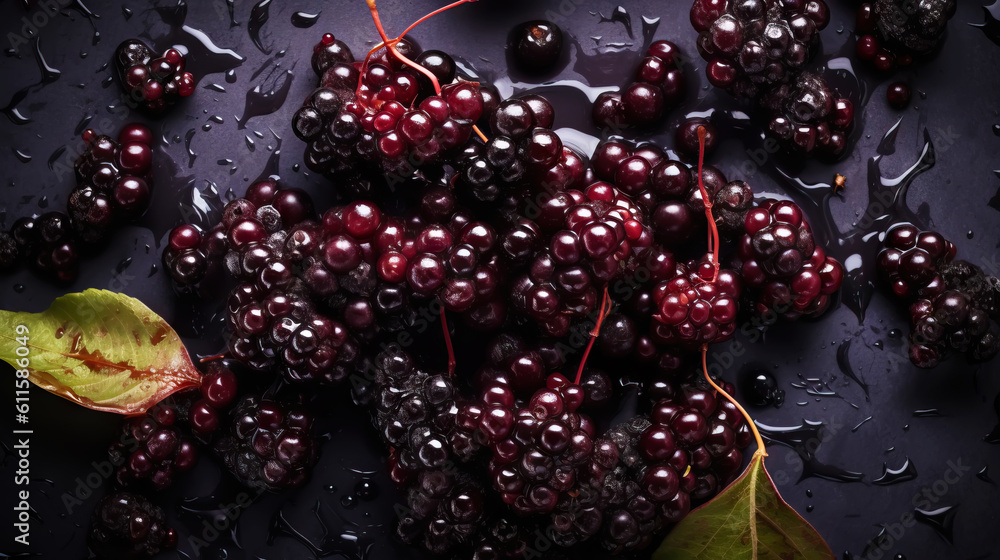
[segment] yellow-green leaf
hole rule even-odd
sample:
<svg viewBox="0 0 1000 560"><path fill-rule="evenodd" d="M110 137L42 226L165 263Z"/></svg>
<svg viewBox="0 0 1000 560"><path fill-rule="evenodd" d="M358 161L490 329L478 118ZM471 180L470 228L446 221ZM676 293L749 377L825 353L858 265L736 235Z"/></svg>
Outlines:
<svg viewBox="0 0 1000 560"><path fill-rule="evenodd" d="M763 464L764 455L758 451L743 474L710 502L693 511L673 529L653 556L655 560L835 560L833 553L815 529L782 500Z"/></svg>
<svg viewBox="0 0 1000 560"><path fill-rule="evenodd" d="M125 295L104 290L90 289L80 293L68 294L57 299L42 313L15 312L0 310L0 359L20 370L27 370L30 381L46 390L92 409L131 415L140 414L175 391L200 385L200 375L175 331L160 317L138 300Z"/></svg>

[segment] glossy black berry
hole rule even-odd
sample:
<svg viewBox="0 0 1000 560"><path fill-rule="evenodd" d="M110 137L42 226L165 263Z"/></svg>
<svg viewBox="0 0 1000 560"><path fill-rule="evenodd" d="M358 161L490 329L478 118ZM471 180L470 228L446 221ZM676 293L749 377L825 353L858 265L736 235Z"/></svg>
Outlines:
<svg viewBox="0 0 1000 560"><path fill-rule="evenodd" d="M322 77L328 69L338 63L347 64L354 62L354 57L350 49L343 41L336 39L333 34L328 33L323 35L321 39L314 47L311 59L311 66L316 75Z"/></svg>
<svg viewBox="0 0 1000 560"><path fill-rule="evenodd" d="M829 8L823 0L792 2L778 2L770 0L744 0L737 2L719 2L715 0L696 0L692 5L690 16L692 24L700 34L697 42L699 53L707 61L706 74L713 85L725 89L737 97L754 99L774 86L793 81L817 51L819 44L819 33L829 22L830 15Z"/></svg>
<svg viewBox="0 0 1000 560"><path fill-rule="evenodd" d="M175 547L177 542L176 532L167 526L164 511L141 495L122 492L105 495L98 503L93 513L88 541L91 550L101 558L112 560L125 560L145 558L157 555L163 550Z"/></svg>
<svg viewBox="0 0 1000 560"><path fill-rule="evenodd" d="M821 76L809 73L804 73L797 76L793 81L779 86L765 93L759 102L769 115L766 133L794 153L816 154L834 158L843 156L847 151L848 136L853 126L854 114L853 102L842 96Z"/></svg>
<svg viewBox="0 0 1000 560"><path fill-rule="evenodd" d="M622 88L621 92L603 92L594 102L592 109L592 117L597 126L613 131L618 131L633 126L651 126L660 121L668 110L674 107L684 95L685 79L682 71L677 64L678 48L672 43L660 40L651 44L635 73L633 81Z"/></svg>
<svg viewBox="0 0 1000 560"><path fill-rule="evenodd" d="M905 82L894 82L888 86L887 93L886 93L889 104L896 109L904 109L909 105L911 98L911 89Z"/></svg>
<svg viewBox="0 0 1000 560"><path fill-rule="evenodd" d="M508 46L514 60L522 69L533 72L543 72L551 70L557 63L562 53L563 43L563 32L557 25L551 22L542 20L524 22L513 29L510 36Z"/></svg>
<svg viewBox="0 0 1000 560"><path fill-rule="evenodd" d="M138 487L144 484L157 490L163 490L171 486L179 474L192 469L199 459L198 446L187 430L180 422L178 407L170 403L161 403L142 416L126 421L123 428L122 437L111 446L109 453L112 463L120 466L116 473L116 482L123 487Z"/></svg>
<svg viewBox="0 0 1000 560"><path fill-rule="evenodd" d="M247 487L276 491L301 486L306 481L315 462L318 449L311 433L312 416L303 409L253 395L248 395L239 402L233 411L231 424L216 445L216 452L220 455L232 474Z"/></svg>
<svg viewBox="0 0 1000 560"><path fill-rule="evenodd" d="M917 58L925 58L935 50L943 40L949 19L954 16L957 4L954 0L921 0L917 2L905 3L892 0L877 0L860 4L856 16L856 28L858 35L856 46L857 57L884 72L911 65Z"/></svg>
<svg viewBox="0 0 1000 560"><path fill-rule="evenodd" d="M116 50L115 57L116 66L123 91L129 96L132 102L153 115L162 114L180 99L192 95L195 90L196 83L194 75L185 71L185 57L176 49L170 48L159 57L146 45L137 39L129 39L120 44Z"/></svg>

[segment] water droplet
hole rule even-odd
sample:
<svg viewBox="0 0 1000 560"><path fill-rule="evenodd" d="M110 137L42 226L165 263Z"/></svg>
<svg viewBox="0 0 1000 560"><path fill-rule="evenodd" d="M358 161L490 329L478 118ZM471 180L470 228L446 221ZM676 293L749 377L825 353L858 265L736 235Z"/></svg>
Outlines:
<svg viewBox="0 0 1000 560"><path fill-rule="evenodd" d="M345 495L340 499L341 504L344 508L351 509L357 505L357 501L355 497L351 495Z"/></svg>
<svg viewBox="0 0 1000 560"><path fill-rule="evenodd" d="M610 22L613 23L619 23L624 26L629 37L633 38L632 24L630 15L626 9L620 5L613 10L611 17L607 17L602 14L598 13L600 23Z"/></svg>
<svg viewBox="0 0 1000 560"><path fill-rule="evenodd" d="M881 350L883 347L884 346L882 341L880 340L878 340L873 343L873 345L874 347Z"/></svg>
<svg viewBox="0 0 1000 560"><path fill-rule="evenodd" d="M237 80L235 69L231 69L225 73L225 79L227 83L235 83Z"/></svg>
<svg viewBox="0 0 1000 560"><path fill-rule="evenodd" d="M867 542L862 553L862 558L870 558L876 555L880 556L882 551L891 548L887 527L882 525L878 534Z"/></svg>
<svg viewBox="0 0 1000 560"><path fill-rule="evenodd" d="M837 364L842 373L859 385L865 393L866 399L870 401L869 388L866 382L861 379L855 371L850 361L850 348L854 339L847 339L837 350Z"/></svg>
<svg viewBox="0 0 1000 560"><path fill-rule="evenodd" d="M26 153L22 150L11 147L15 155L21 162L26 163L31 162L32 156Z"/></svg>
<svg viewBox="0 0 1000 560"><path fill-rule="evenodd" d="M758 428L765 440L788 447L797 453L802 461L803 468L799 481L812 477L839 482L861 482L865 476L861 473L847 470L838 467L820 462L816 457L817 451L823 444L831 439L826 432L826 426L823 422L804 420L801 425L780 427L776 426L770 426L757 422Z"/></svg>
<svg viewBox="0 0 1000 560"><path fill-rule="evenodd" d="M259 50L265 54L270 54L271 50L263 45L260 37L260 33L264 24L269 20L269 9L271 0L261 0L255 4L251 10L247 29L253 43Z"/></svg>
<svg viewBox="0 0 1000 560"><path fill-rule="evenodd" d="M953 543L953 533L954 519L957 506L946 506L930 511L923 510L919 508L915 509L915 516L916 520L930 526L949 543Z"/></svg>
<svg viewBox="0 0 1000 560"><path fill-rule="evenodd" d="M202 130L207 132L211 130L212 130L212 126L210 123L206 123L202 126Z"/></svg>
<svg viewBox="0 0 1000 560"><path fill-rule="evenodd" d="M779 388L776 380L771 373L762 369L749 369L742 375L741 384L746 401L753 406L761 407L772 406L779 407L783 404L785 397L785 391Z"/></svg>
<svg viewBox="0 0 1000 560"><path fill-rule="evenodd" d="M806 506L806 511L807 513L811 513L814 509L814 505L810 504Z"/></svg>
<svg viewBox="0 0 1000 560"><path fill-rule="evenodd" d="M196 133L196 129L189 129L185 135L185 147L189 157L188 167L192 168L197 155L193 150L191 146L192 141ZM204 126L209 126L208 130L212 129L209 124Z"/></svg>
<svg viewBox="0 0 1000 560"><path fill-rule="evenodd" d="M806 496L810 498L814 497L813 496L813 494L812 490L808 489L806 491Z"/></svg>
<svg viewBox="0 0 1000 560"><path fill-rule="evenodd" d="M903 333L901 329L894 328L889 331L888 336L891 338L897 339L901 337Z"/></svg>
<svg viewBox="0 0 1000 560"><path fill-rule="evenodd" d="M331 493L331 494L336 492L337 490L336 486L335 486L331 484L330 485L326 485L324 488L326 492Z"/></svg>
<svg viewBox="0 0 1000 560"><path fill-rule="evenodd" d="M246 92L245 105L243 114L238 120L240 129L245 128L248 121L252 118L273 113L279 109L286 100L295 76L292 72L275 66L259 85Z"/></svg>
<svg viewBox="0 0 1000 560"><path fill-rule="evenodd" d="M41 74L40 80L36 83L24 87L15 92L6 106L0 109L9 119L13 124L22 125L31 122L31 118L22 114L17 106L26 98L28 94L37 90L57 80L61 75L60 71L52 67L47 63L41 51L39 36L32 39L34 48L33 50L37 64Z"/></svg>
<svg viewBox="0 0 1000 560"><path fill-rule="evenodd" d="M18 283L13 285L13 290L17 293L23 293L25 290L25 285L23 284Z"/></svg>
<svg viewBox="0 0 1000 560"><path fill-rule="evenodd" d="M862 426L873 418L872 416L868 416L851 429L852 433L856 433Z"/></svg>
<svg viewBox="0 0 1000 560"><path fill-rule="evenodd" d="M188 7L186 2L180 1L152 9L159 15L163 22L170 26L171 31L162 42L176 46L184 46L189 50L186 54L188 62L187 69L197 76L203 76L211 74L225 72L242 64L246 60L233 50L218 47L205 32L187 23Z"/></svg>
<svg viewBox="0 0 1000 560"><path fill-rule="evenodd" d="M378 487L374 482L368 479L360 480L355 487L355 492L357 496L363 499L368 500L374 499L378 494Z"/></svg>
<svg viewBox="0 0 1000 560"><path fill-rule="evenodd" d="M125 6L122 6L122 13L125 19L125 20L129 20L132 17L133 13L131 9Z"/></svg>
<svg viewBox="0 0 1000 560"><path fill-rule="evenodd" d="M314 14L300 11L292 14L291 18L291 22L295 27L302 28L308 28L314 25L318 21L321 11Z"/></svg>
<svg viewBox="0 0 1000 560"><path fill-rule="evenodd" d="M132 264L133 258L131 257L124 257L116 266L116 271L119 275L125 270Z"/></svg>
<svg viewBox="0 0 1000 560"><path fill-rule="evenodd" d="M225 93L226 91L224 87L222 85L214 83L213 83L205 85L205 89L206 89L218 92Z"/></svg>
<svg viewBox="0 0 1000 560"><path fill-rule="evenodd" d="M897 469L892 469L888 468L886 463L883 463L882 473L877 479L873 480L873 484L887 486L904 482L915 479L918 474L916 469L911 460L907 457L901 467Z"/></svg>
<svg viewBox="0 0 1000 560"><path fill-rule="evenodd" d="M989 465L984 465L976 474L977 478L984 481L984 482L993 483L993 481L989 475Z"/></svg>
<svg viewBox="0 0 1000 560"><path fill-rule="evenodd" d="M1000 137L1000 124L994 124L992 127L993 132L996 136Z"/></svg>
<svg viewBox="0 0 1000 560"><path fill-rule="evenodd" d="M967 238L971 240L972 239L973 239L975 234L973 230L969 230L966 234Z"/></svg>
<svg viewBox="0 0 1000 560"><path fill-rule="evenodd" d="M913 412L913 417L938 417L942 415L939 410L935 408L931 408L929 409L920 409Z"/></svg>

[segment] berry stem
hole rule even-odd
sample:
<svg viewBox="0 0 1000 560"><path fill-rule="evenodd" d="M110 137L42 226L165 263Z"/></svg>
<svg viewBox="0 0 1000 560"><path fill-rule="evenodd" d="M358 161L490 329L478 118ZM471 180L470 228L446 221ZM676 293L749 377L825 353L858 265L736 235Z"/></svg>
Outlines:
<svg viewBox="0 0 1000 560"><path fill-rule="evenodd" d="M473 130L485 144L489 142L489 140L479 128L475 125L473 125Z"/></svg>
<svg viewBox="0 0 1000 560"><path fill-rule="evenodd" d="M364 83L364 80L370 59L376 52L385 46L385 42L378 44L369 51L361 65L357 88L355 94L356 98L360 96L361 89Z"/></svg>
<svg viewBox="0 0 1000 560"><path fill-rule="evenodd" d="M739 402L725 391L722 387L715 383L709 374L707 366L707 355L708 345L701 346L702 364L704 376L708 382L717 392L721 394L735 406L736 406L747 422L749 427L754 435L757 443L757 453L765 457L768 456L763 439L753 420L749 414Z"/></svg>
<svg viewBox="0 0 1000 560"><path fill-rule="evenodd" d="M431 80L437 95L441 95L441 87L435 75L427 69L398 52L395 45L400 39L391 40L389 39L381 22L375 0L366 0L372 15L373 20L384 44L390 53L404 64L414 69L423 74Z"/></svg>
<svg viewBox="0 0 1000 560"><path fill-rule="evenodd" d="M588 358L594 344L600 333L601 326L605 318L610 314L611 308L610 300L607 286L605 286L603 293L601 304L595 324L594 328L589 332L590 339L580 362L574 383L579 384Z"/></svg>
<svg viewBox="0 0 1000 560"><path fill-rule="evenodd" d="M225 353L219 354L211 356L207 356L200 359L198 363L205 363L214 361L222 359L226 357Z"/></svg>
<svg viewBox="0 0 1000 560"><path fill-rule="evenodd" d="M456 359L447 319L446 310L442 307L440 316L442 329L448 355L448 371L449 375L453 376L456 368Z"/></svg>
<svg viewBox="0 0 1000 560"><path fill-rule="evenodd" d="M698 126L697 131L699 142L698 181L699 189L702 196L709 228L708 237L708 245L709 249L712 253L713 275L712 282L714 283L718 278L720 268L719 257L719 237L718 228L712 212L713 203L707 192L703 182L703 173L706 137L707 132L705 126Z"/></svg>

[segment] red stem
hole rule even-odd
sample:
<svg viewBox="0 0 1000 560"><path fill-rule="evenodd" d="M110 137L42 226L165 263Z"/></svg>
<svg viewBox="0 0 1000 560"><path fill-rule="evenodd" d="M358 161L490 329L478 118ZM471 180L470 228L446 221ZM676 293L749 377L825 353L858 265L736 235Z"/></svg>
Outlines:
<svg viewBox="0 0 1000 560"><path fill-rule="evenodd" d="M411 60L403 55L395 48L395 44L400 39L390 40L388 37L381 22L375 0L366 0L372 15L373 20L384 44L391 54L406 65L420 72L430 79L435 89L436 94L441 95L441 90L440 85L435 75L427 69Z"/></svg>
<svg viewBox="0 0 1000 560"><path fill-rule="evenodd" d="M205 363L222 359L226 357L226 353L216 355L204 357L199 360L199 363Z"/></svg>
<svg viewBox="0 0 1000 560"><path fill-rule="evenodd" d="M367 54L361 66L358 83L355 94L355 98L359 97L366 73L370 59L374 53L385 46L385 43L381 43L370 50Z"/></svg>
<svg viewBox="0 0 1000 560"><path fill-rule="evenodd" d="M446 315L446 311L442 306L441 313L441 324L447 350L448 354L448 373L453 376L456 368L456 360L452 341Z"/></svg>
<svg viewBox="0 0 1000 560"><path fill-rule="evenodd" d="M361 74L356 94L360 92L364 77L370 57L382 47L386 47L390 53L405 64L420 72L430 80L435 90L436 94L440 96L442 92L440 84L435 75L423 66L418 64L399 53L395 46L402 38L419 24L436 15L465 3L474 2L478 0L459 0L429 13L408 26L396 39L389 40L382 25L375 0L366 0L379 33L384 42L370 50L361 67ZM477 126L473 124L473 130L483 142L487 143L488 139Z"/></svg>
<svg viewBox="0 0 1000 560"><path fill-rule="evenodd" d="M594 344L599 335L602 324L605 318L610 314L611 308L608 290L606 285L603 292L601 304L595 324L594 328L589 332L590 339L580 362L575 380L575 384L579 384L588 358Z"/></svg>
<svg viewBox="0 0 1000 560"><path fill-rule="evenodd" d="M712 280L712 284L718 279L720 267L719 258L719 237L718 228L712 212L713 203L707 192L703 182L703 173L706 136L707 132L704 126L699 126L697 130L699 141L698 182L701 195L703 199L705 210L709 228L708 237L708 243L709 249L712 253L712 262L714 270Z"/></svg>
<svg viewBox="0 0 1000 560"><path fill-rule="evenodd" d="M713 381L708 372L707 363L707 345L701 346L702 364L704 376L708 382L717 392L721 394L735 406L742 414L755 437L758 448L757 452L766 457L767 455L765 446L761 435L750 415L735 398L730 395L721 387Z"/></svg>
<svg viewBox="0 0 1000 560"><path fill-rule="evenodd" d="M489 142L489 140L479 128L475 125L473 125L473 130L485 144Z"/></svg>

